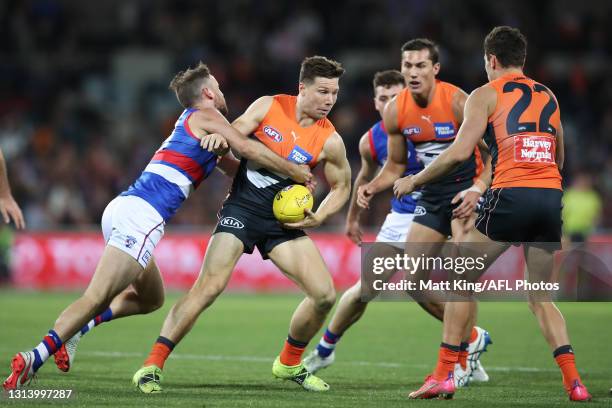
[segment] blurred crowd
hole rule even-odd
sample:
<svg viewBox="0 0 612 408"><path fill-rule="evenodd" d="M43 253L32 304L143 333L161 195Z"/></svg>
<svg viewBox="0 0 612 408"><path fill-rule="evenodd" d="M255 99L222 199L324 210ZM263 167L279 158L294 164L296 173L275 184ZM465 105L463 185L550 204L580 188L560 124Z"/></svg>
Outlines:
<svg viewBox="0 0 612 408"><path fill-rule="evenodd" d="M359 165L357 144L360 136L379 118L373 108L371 80L375 71L399 67L401 44L413 37L428 37L440 43L442 69L439 77L470 91L487 81L483 66L482 39L494 25L508 24L519 27L529 39L526 73L550 87L559 99L566 138L565 184L570 185L577 174L586 174L603 206L598 228L612 228L612 64L612 3L604 0L576 2L565 0L499 2L468 0L409 0L295 1L113 0L90 2L62 0L3 0L0 5L0 145L6 157L13 194L23 209L29 229L88 228L98 222L106 203L127 187L138 175L160 143L169 135L181 107L167 87L174 73L201 60L208 64L225 94L232 120L261 94L296 93L299 62L307 55L321 54L341 61L347 70L336 107L329 116L344 139L355 176ZM229 180L218 173L207 179L170 224L197 229L214 224L217 210L227 191ZM373 230L388 210L387 200L379 199L364 220ZM343 213L329 222L331 229L343 228ZM325 192L325 183L319 183L319 199Z"/></svg>

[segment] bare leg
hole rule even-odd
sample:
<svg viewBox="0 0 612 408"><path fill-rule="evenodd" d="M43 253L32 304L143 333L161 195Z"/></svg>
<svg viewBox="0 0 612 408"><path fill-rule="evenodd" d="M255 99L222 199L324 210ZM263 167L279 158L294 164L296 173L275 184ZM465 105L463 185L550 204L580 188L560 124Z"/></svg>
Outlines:
<svg viewBox="0 0 612 408"><path fill-rule="evenodd" d="M542 332L551 349L554 350L561 346L570 344L569 337L564 319L561 313L552 301L546 301L547 295L537 294L530 294L529 301L529 307L536 317ZM525 249L525 253L530 276L536 281L543 280L548 281L553 265L553 260L552 253L540 248L530 247Z"/></svg>
<svg viewBox="0 0 612 408"><path fill-rule="evenodd" d="M427 257L437 255L441 249L441 245L445 243L447 237L439 232L431 228L415 222L413 222L406 240L406 254L410 256L417 257L423 255ZM426 291L422 291L417 293L410 292L411 295L416 295L415 300L425 311L440 321L442 321L444 316L445 305L443 300L438 298L434 293ZM416 281L429 278L430 270L419 270L411 276L407 274L406 279L412 279Z"/></svg>
<svg viewBox="0 0 612 408"><path fill-rule="evenodd" d="M222 232L213 235L209 243L199 277L192 287L172 308L166 318L161 331L161 336L169 339L176 344L190 331L202 311L212 304L220 293L224 290L235 266L243 252L243 243L232 234Z"/></svg>
<svg viewBox="0 0 612 408"><path fill-rule="evenodd" d="M321 327L327 315L335 302L335 292L332 278L318 250L309 237L302 237L277 245L269 254L270 258L281 271L296 283L307 296L299 305L292 316L289 333L292 338L305 343L309 342Z"/></svg>
<svg viewBox="0 0 612 408"><path fill-rule="evenodd" d="M141 265L128 254L112 246L106 246L92 279L84 294L62 312L55 323L54 330L63 341L69 339L89 321L107 307L114 297L135 281L143 269Z"/></svg>
<svg viewBox="0 0 612 408"><path fill-rule="evenodd" d="M162 277L153 258L147 266L130 286L114 298L110 305L113 315L113 319L139 314L145 314L150 313L160 308L164 302L164 289Z"/></svg>

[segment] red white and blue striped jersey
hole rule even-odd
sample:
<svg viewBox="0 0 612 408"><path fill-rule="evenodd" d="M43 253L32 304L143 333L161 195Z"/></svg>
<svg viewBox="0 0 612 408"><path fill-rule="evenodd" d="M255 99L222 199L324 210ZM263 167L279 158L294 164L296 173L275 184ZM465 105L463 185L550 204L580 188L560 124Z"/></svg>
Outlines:
<svg viewBox="0 0 612 408"><path fill-rule="evenodd" d="M139 196L153 206L166 222L170 219L189 195L214 169L217 163L217 155L201 148L199 139L190 129L187 120L191 114L197 110L191 108L183 111L176 123L173 131L156 152L138 179L124 192L120 194L124 196Z"/></svg>

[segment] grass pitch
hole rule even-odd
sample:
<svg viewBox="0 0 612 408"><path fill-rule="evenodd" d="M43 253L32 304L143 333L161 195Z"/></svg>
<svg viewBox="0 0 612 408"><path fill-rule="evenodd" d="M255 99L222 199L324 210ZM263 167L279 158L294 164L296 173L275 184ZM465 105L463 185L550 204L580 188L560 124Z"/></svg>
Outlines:
<svg viewBox="0 0 612 408"><path fill-rule="evenodd" d="M482 359L492 381L459 390L452 401L411 401L406 398L408 392L418 388L435 363L441 335L440 324L413 303L372 303L362 320L345 335L338 346L336 364L319 374L332 386L328 393L307 393L295 384L274 379L271 374L271 364L283 344L291 314L301 298L295 295L246 295L228 294L222 296L200 319L192 331L175 350L165 367L164 393L159 395L142 395L131 386L131 377L140 366L158 335L164 317L178 296L169 295L162 309L148 316L134 316L104 324L94 329L82 339L72 371L67 374L59 372L51 360L39 371L38 380L31 387L41 389L73 389L74 396L66 401L34 400L9 400L6 395L0 397L0 405L30 406L43 405L138 407L236 407L240 406L259 407L377 407L400 406L507 407L562 407L571 405L562 389L560 373L527 305L520 303L481 303L479 325L490 331L494 343ZM609 390L612 384L612 303L566 303L559 305L567 320L580 372L595 401L589 406L612 406ZM12 355L18 351L30 349L37 344L66 305L79 295L75 294L17 292L4 290L0 294L0 372L4 379Z"/></svg>

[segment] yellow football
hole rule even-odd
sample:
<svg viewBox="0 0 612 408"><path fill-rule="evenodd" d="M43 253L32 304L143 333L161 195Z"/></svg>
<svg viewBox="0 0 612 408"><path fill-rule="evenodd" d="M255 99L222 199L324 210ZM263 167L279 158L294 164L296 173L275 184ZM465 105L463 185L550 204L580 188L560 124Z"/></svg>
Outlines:
<svg viewBox="0 0 612 408"><path fill-rule="evenodd" d="M274 215L280 222L285 223L298 222L305 218L304 209L312 209L314 203L312 194L310 192L305 186L296 184L284 188L276 194L273 204L273 211Z"/></svg>

